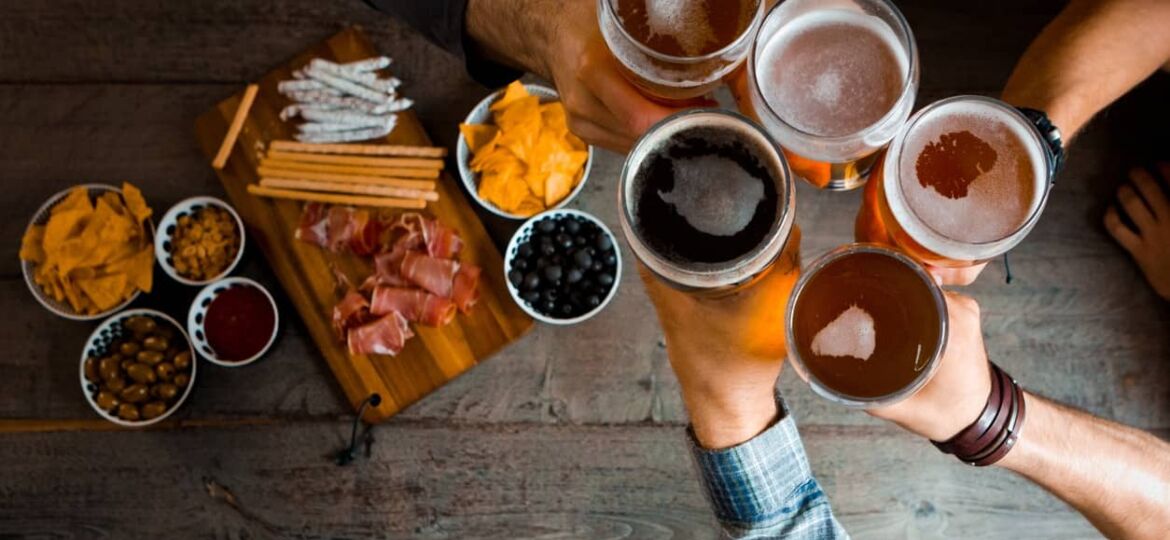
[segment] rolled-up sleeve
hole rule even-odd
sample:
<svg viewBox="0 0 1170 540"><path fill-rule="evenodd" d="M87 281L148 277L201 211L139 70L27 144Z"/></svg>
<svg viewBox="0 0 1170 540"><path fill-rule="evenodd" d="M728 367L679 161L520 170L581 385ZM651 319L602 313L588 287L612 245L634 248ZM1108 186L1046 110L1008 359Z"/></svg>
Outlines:
<svg viewBox="0 0 1170 540"><path fill-rule="evenodd" d="M470 76L478 82L489 87L501 86L520 77L521 72L491 61L484 58L467 36L465 25L468 0L362 0L375 9L392 15L404 21L429 40L463 61Z"/></svg>
<svg viewBox="0 0 1170 540"><path fill-rule="evenodd" d="M733 538L838 539L849 537L833 515L828 499L813 476L795 422L785 413L785 417L756 437L735 447L718 450L705 450L699 444L689 428L688 437L699 477L709 501L727 536Z"/></svg>

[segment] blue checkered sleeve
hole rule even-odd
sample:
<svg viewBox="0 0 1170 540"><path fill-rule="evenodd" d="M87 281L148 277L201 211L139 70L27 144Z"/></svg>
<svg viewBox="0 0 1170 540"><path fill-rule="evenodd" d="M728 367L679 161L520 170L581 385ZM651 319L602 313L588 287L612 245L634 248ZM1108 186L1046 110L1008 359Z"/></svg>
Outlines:
<svg viewBox="0 0 1170 540"><path fill-rule="evenodd" d="M727 538L842 539L849 537L833 515L827 498L812 474L802 442L793 420L785 414L784 418L756 437L737 446L720 450L707 450L699 446L691 429L687 431L700 480Z"/></svg>

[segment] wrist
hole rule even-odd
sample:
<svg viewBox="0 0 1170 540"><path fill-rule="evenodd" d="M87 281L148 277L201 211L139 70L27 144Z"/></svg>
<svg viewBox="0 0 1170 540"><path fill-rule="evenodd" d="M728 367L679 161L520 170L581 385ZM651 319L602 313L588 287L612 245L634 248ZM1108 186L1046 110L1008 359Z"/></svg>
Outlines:
<svg viewBox="0 0 1170 540"><path fill-rule="evenodd" d="M758 390L739 393L733 396L689 390L684 387L683 396L690 418L694 435L702 447L709 449L721 449L738 445L754 438L776 422L782 416L773 388L768 388L765 393Z"/></svg>
<svg viewBox="0 0 1170 540"><path fill-rule="evenodd" d="M1028 424L1020 434L1019 438L1013 449L995 465L1028 477L1035 472L1041 462L1044 426L1049 422L1048 417L1051 411L1049 403L1025 391L1024 398L1028 412Z"/></svg>
<svg viewBox="0 0 1170 540"><path fill-rule="evenodd" d="M551 36L556 35L556 19L548 14L558 13L558 4L543 0L530 0L523 2L499 2L491 0L468 0L465 22L467 35L485 58L548 78L550 74L546 60L552 40Z"/></svg>

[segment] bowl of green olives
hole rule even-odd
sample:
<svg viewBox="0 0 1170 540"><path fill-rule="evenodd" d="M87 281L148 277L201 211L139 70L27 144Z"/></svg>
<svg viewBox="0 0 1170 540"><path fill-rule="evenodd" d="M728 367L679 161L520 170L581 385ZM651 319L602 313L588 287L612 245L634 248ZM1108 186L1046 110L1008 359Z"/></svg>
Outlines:
<svg viewBox="0 0 1170 540"><path fill-rule="evenodd" d="M150 309L136 309L122 312L103 321L90 336L81 356L80 381L87 402L103 418L124 427L143 427L158 423L170 416L185 402L193 386L196 370L196 359L188 337L181 326L166 314Z"/></svg>

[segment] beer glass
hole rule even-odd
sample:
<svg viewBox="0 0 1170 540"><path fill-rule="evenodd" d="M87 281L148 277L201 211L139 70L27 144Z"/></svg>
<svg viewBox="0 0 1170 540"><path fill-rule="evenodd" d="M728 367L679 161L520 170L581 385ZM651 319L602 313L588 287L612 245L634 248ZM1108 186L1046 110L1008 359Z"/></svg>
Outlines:
<svg viewBox="0 0 1170 540"><path fill-rule="evenodd" d="M763 16L763 0L682 0L598 0L597 12L603 37L627 79L651 99L671 105L682 104L709 93L720 84L721 79L744 61Z"/></svg>
<svg viewBox="0 0 1170 540"><path fill-rule="evenodd" d="M856 220L855 237L860 241L878 242L897 247L914 258L933 266L959 268L974 265L1004 254L1022 241L1038 221L1047 200L1052 176L1052 160L1041 134L1023 114L1004 102L980 96L957 96L933 103L915 114L891 144L863 195L863 203Z"/></svg>
<svg viewBox="0 0 1170 540"><path fill-rule="evenodd" d="M773 270L796 274L799 270L799 231L795 224L795 190L785 158L771 137L758 126L735 112L710 109L691 109L665 118L641 137L627 157L620 179L618 198L621 228L634 255L657 277L673 287L690 292L718 295L745 287Z"/></svg>
<svg viewBox="0 0 1170 540"><path fill-rule="evenodd" d="M890 405L911 396L930 380L945 349L948 332L947 306L940 288L920 264L895 250L878 245L850 244L836 249L814 261L805 271L791 295L786 312L787 339L790 364L816 393L827 399L850 407L867 408Z"/></svg>
<svg viewBox="0 0 1170 540"><path fill-rule="evenodd" d="M746 77L733 86L741 111L760 122L781 145L794 173L820 189L851 190L864 184L880 150L893 138L913 109L919 78L919 58L913 34L899 10L887 0L787 0L774 6L767 14L748 60Z"/></svg>

